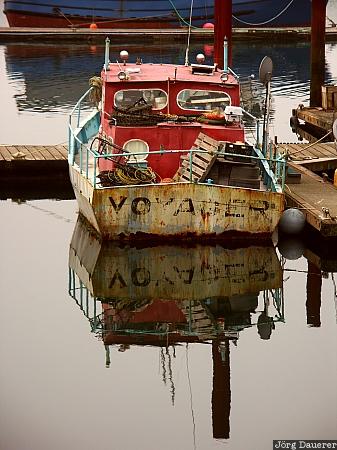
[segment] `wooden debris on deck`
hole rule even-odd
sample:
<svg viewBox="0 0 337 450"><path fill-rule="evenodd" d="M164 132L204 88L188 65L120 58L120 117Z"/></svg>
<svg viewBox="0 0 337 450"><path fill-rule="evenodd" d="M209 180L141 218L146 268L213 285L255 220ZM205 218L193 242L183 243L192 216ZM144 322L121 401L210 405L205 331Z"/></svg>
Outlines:
<svg viewBox="0 0 337 450"><path fill-rule="evenodd" d="M205 180L217 157L219 142L201 133L200 133L193 146L192 149L198 149L209 152L207 153L193 153L192 160L192 181L204 182ZM190 181L190 167L189 154L181 158L181 166L178 170L173 179L179 181Z"/></svg>

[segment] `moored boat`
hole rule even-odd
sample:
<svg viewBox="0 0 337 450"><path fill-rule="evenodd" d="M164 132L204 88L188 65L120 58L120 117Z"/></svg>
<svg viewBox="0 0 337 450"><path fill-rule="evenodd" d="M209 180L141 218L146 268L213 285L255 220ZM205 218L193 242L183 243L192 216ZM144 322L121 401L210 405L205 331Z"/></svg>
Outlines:
<svg viewBox="0 0 337 450"><path fill-rule="evenodd" d="M270 147L265 133L262 149L246 142L242 116L244 112L240 105L239 79L228 67L227 45L224 46L223 69L217 64L205 65L203 55L199 54L197 64L174 65L170 64L143 64L140 58L131 64L127 51L120 52L120 61L110 62L108 38L104 66L100 76L92 79L93 85L74 108L69 120L69 156L70 176L81 213L103 239L154 239L161 238L219 239L231 236L269 238L277 226L284 208L285 159ZM94 93L98 107L82 118L83 100Z"/></svg>
<svg viewBox="0 0 337 450"><path fill-rule="evenodd" d="M9 25L15 27L89 27L91 23L95 23L99 28L172 28L188 25L191 9L190 0L100 0L96 1L88 0L75 1L71 0L36 0L28 2L24 0L5 0L4 9ZM274 27L310 26L311 18L311 0L233 0L233 27L257 27L261 26ZM213 0L194 0L192 14L194 26L200 27L207 23L214 21L214 13Z"/></svg>

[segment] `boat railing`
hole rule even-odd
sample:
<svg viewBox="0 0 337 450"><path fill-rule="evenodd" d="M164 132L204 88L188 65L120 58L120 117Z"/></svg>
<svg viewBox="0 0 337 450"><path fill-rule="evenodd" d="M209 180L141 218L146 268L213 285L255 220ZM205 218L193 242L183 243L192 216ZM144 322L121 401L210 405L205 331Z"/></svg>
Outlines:
<svg viewBox="0 0 337 450"><path fill-rule="evenodd" d="M254 148L256 156L244 155L220 151L216 154L220 157L238 157L252 161L258 161L263 177L263 181L267 189L276 192L283 192L284 187L286 170L285 171L286 161L282 156L271 158L265 157L258 148ZM99 160L109 160L128 158L135 160L140 157L148 155L148 152L130 153L131 152L115 153L107 153L101 154L86 145L83 150L81 144L79 155L79 172L83 175L93 184L94 188L99 188L98 174ZM189 182L201 183L193 178L193 158L194 154L208 154L207 151L200 149L184 149L180 150L165 150L151 151L151 155L162 155L175 154L188 155L189 167Z"/></svg>
<svg viewBox="0 0 337 450"><path fill-rule="evenodd" d="M98 134L99 126L100 113L97 109L92 111L83 118L83 110L82 105L87 99L91 92L91 87L79 100L71 112L69 118L69 141L68 160L71 165L77 165L81 174L92 184L94 188L99 188L99 161L104 160L117 158L129 158L136 161L138 157L148 155L148 152L134 154L129 152L109 153L100 153L88 143ZM260 126L259 119L248 112L243 112L256 122L256 142L253 146L255 155L245 155L218 151L218 156L223 156L246 158L247 161L256 160L259 164L263 178L264 183L268 190L276 192L283 192L284 188L286 171L286 161L283 155L273 154L269 151L269 155L264 155L259 147L259 132ZM194 154L207 154L207 150L193 149L168 150L164 149L150 151L151 155L165 155L177 153L184 155L188 155L189 165L189 181L198 183L193 177L193 158Z"/></svg>

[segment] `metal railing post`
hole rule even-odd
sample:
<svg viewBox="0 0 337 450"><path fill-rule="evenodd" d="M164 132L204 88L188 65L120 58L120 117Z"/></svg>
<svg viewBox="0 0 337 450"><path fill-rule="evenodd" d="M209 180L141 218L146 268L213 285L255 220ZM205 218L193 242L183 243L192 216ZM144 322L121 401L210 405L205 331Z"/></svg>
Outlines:
<svg viewBox="0 0 337 450"><path fill-rule="evenodd" d="M86 147L86 177L88 180L89 168L89 149L87 145Z"/></svg>
<svg viewBox="0 0 337 450"><path fill-rule="evenodd" d="M96 176L97 166L96 168L97 164L97 158L94 154L94 177L93 184L95 189L96 187Z"/></svg>
<svg viewBox="0 0 337 450"><path fill-rule="evenodd" d="M192 182L192 167L193 153L192 148L189 153L189 181Z"/></svg>

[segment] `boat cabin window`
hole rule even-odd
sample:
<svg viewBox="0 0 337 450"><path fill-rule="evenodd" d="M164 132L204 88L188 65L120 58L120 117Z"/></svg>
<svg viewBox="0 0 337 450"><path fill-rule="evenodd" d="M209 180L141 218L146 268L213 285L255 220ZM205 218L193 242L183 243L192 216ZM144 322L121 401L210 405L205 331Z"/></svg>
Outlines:
<svg viewBox="0 0 337 450"><path fill-rule="evenodd" d="M196 90L186 89L179 92L177 96L177 102L179 107L186 110L211 111L215 111L219 113L224 113L225 107L231 105L231 99L229 95L225 92L202 90Z"/></svg>
<svg viewBox="0 0 337 450"><path fill-rule="evenodd" d="M155 110L159 110L165 108L167 104L167 93L160 89L144 89L140 90L136 89L129 89L127 90L121 90L117 92L114 97L114 103L117 108L128 108L133 106L142 105L147 105L151 106Z"/></svg>

